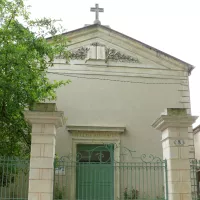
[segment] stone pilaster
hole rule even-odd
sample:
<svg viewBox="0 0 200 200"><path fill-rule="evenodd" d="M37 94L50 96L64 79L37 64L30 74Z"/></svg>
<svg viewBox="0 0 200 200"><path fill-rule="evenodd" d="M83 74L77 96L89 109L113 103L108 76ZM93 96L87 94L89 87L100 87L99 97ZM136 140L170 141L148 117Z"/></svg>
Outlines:
<svg viewBox="0 0 200 200"><path fill-rule="evenodd" d="M55 146L56 142L55 140L56 132L56 128L63 126L64 119L63 116L63 112L56 111L55 104L47 103L49 104L36 104L32 111L26 111L24 112L26 120L32 125L31 152L30 162L29 183L29 191L28 200L53 200L53 192L54 170L54 166Z"/></svg>
<svg viewBox="0 0 200 200"><path fill-rule="evenodd" d="M167 182L168 186L168 200L191 200L191 184L190 169L189 150L189 146L188 127L192 125L197 118L188 114L186 109L178 109L172 108L166 110L153 124L154 128L162 132L163 159L167 159L167 168L168 178Z"/></svg>

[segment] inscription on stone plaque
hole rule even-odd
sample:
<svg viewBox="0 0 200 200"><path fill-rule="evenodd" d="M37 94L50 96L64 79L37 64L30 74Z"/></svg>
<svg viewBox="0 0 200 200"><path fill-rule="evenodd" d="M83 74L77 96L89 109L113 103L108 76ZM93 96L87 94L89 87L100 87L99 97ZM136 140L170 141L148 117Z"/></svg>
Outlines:
<svg viewBox="0 0 200 200"><path fill-rule="evenodd" d="M87 132L86 133L80 132L82 133L78 132L75 132L71 135L74 137L82 137L86 138L84 137L93 138L101 137L106 138L110 138L115 137L120 135L117 133L100 132L91 132L93 133L89 132L91 133Z"/></svg>
<svg viewBox="0 0 200 200"><path fill-rule="evenodd" d="M182 139L178 139L174 141L174 144L177 146L181 146L185 144L185 141Z"/></svg>

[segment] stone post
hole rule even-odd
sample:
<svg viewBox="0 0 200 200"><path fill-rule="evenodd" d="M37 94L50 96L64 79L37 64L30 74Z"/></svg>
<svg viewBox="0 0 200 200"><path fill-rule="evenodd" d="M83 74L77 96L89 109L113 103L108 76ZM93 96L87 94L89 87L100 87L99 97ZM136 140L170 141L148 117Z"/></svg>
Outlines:
<svg viewBox="0 0 200 200"><path fill-rule="evenodd" d="M190 165L189 154L189 149L188 144L189 140L188 133L188 127L192 125L198 117L192 116L187 114L186 109L178 108L169 108L154 122L152 126L156 129L162 132L162 137L163 159L167 159L167 172L168 196L168 200L192 200L191 191Z"/></svg>
<svg viewBox="0 0 200 200"><path fill-rule="evenodd" d="M64 120L63 116L63 112L56 111L56 105L52 103L47 103L43 104L41 103L34 106L32 111L25 111L24 114L27 121L32 125L31 152L30 162L29 183L29 189L28 200L53 200L53 192L54 170L55 145L56 128L63 126Z"/></svg>

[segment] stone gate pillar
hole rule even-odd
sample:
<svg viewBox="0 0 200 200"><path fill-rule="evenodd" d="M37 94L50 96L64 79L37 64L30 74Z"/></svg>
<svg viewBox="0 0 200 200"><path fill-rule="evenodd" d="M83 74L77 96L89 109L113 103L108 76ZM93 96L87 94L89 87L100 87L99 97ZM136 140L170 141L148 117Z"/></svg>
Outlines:
<svg viewBox="0 0 200 200"><path fill-rule="evenodd" d="M191 200L191 187L190 172L189 149L188 144L189 140L188 135L188 127L192 125L198 117L192 116L187 114L186 109L178 108L169 108L154 122L152 126L156 129L162 132L163 159L167 159L167 168L168 178L167 182L168 186L168 200Z"/></svg>
<svg viewBox="0 0 200 200"><path fill-rule="evenodd" d="M35 105L32 111L25 111L24 114L27 121L32 125L31 142L31 154L30 161L29 184L29 189L28 200L52 200L53 198L54 161L55 151L55 144L56 128L63 126L64 119L63 116L63 112L56 111L56 105L52 103L41 103Z"/></svg>

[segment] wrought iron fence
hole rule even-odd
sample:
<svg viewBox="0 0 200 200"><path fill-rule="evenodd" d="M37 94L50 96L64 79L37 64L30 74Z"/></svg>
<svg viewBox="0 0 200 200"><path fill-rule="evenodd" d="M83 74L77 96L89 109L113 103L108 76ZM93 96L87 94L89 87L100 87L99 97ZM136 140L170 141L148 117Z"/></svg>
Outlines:
<svg viewBox="0 0 200 200"><path fill-rule="evenodd" d="M77 154L74 156L72 155L55 160L54 196L54 200L60 199L64 199L68 200L72 199L81 200L124 200L141 199L158 200L167 199L168 195L167 180L167 163L159 158L152 155L143 155L139 157L134 157L133 152L126 148L124 152L121 147L113 148L101 145L93 148L85 147L77 147ZM118 161L116 155L118 151L118 155L120 159ZM116 149L120 148L120 151ZM129 155L129 158L126 156Z"/></svg>
<svg viewBox="0 0 200 200"><path fill-rule="evenodd" d="M191 184L192 195L192 199L196 200L200 200L200 161L193 159L195 160L191 160L190 163Z"/></svg>
<svg viewBox="0 0 200 200"><path fill-rule="evenodd" d="M28 181L29 173L29 160L22 159L14 157L0 157L0 199L3 200L24 200L28 199L28 185L29 179Z"/></svg>

